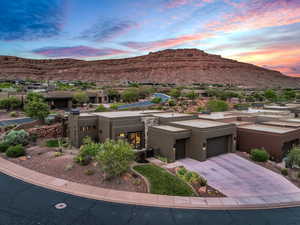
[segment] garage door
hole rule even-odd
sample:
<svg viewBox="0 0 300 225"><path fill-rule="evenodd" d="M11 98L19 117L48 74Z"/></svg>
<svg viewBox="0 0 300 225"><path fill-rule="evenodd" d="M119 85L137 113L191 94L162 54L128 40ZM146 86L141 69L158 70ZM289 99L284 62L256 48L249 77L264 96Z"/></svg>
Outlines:
<svg viewBox="0 0 300 225"><path fill-rule="evenodd" d="M229 152L228 151L228 140L229 136L221 136L223 137L212 138L207 140L207 158L215 156Z"/></svg>

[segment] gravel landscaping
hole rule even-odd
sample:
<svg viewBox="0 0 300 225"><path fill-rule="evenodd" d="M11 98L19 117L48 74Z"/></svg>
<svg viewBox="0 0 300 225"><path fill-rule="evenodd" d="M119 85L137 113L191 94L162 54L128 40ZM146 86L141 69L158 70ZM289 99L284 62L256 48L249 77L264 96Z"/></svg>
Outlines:
<svg viewBox="0 0 300 225"><path fill-rule="evenodd" d="M74 158L78 150L75 149L71 150L65 150L61 153L57 152L57 148L46 147L45 144L46 140L38 140L38 146L34 146L26 148L26 156L15 158L9 158L4 155L6 154L0 154L0 156L10 161L30 169L52 176L71 181L95 186L105 188L128 191L146 193L147 191L147 186L144 180L132 172L128 172L119 177L107 180L98 165L94 162L86 166L81 166L74 162Z"/></svg>

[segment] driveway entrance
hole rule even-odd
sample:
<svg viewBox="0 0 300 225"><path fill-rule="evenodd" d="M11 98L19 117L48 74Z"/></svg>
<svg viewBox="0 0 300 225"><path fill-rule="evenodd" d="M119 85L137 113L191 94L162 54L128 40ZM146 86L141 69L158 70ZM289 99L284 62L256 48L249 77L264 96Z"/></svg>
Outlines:
<svg viewBox="0 0 300 225"><path fill-rule="evenodd" d="M203 162L187 158L174 162L178 165L182 165L189 169L203 175L208 180L208 184L220 191L228 197L256 196L275 195L279 195L285 193L290 193L299 192L299 189L293 184L279 174L260 166L233 153L229 153L210 158Z"/></svg>

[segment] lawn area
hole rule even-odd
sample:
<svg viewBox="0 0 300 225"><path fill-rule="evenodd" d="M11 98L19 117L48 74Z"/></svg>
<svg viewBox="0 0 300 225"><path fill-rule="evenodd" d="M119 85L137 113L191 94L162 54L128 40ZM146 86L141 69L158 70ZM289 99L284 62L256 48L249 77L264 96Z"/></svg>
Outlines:
<svg viewBox="0 0 300 225"><path fill-rule="evenodd" d="M138 165L133 168L135 170L147 178L150 184L151 188L150 192L153 194L169 195L174 196L195 196L195 194L189 185L188 185L178 177L174 176L163 169L157 166L149 164L150 165Z"/></svg>

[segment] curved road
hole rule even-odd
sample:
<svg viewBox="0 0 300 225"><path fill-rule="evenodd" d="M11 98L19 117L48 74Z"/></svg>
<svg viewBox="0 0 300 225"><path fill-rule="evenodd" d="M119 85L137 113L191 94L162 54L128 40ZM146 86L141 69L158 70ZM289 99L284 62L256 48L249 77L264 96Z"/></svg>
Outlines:
<svg viewBox="0 0 300 225"><path fill-rule="evenodd" d="M300 225L300 207L284 209L260 210L236 210L222 211L171 209L119 204L87 199L46 189L29 184L0 173L0 225L128 225L211 225ZM58 203L67 203L66 209L56 209L54 206Z"/></svg>

